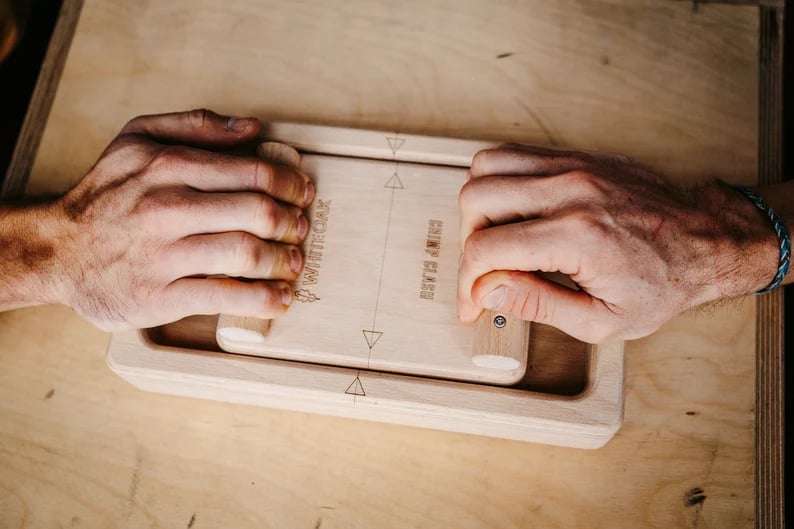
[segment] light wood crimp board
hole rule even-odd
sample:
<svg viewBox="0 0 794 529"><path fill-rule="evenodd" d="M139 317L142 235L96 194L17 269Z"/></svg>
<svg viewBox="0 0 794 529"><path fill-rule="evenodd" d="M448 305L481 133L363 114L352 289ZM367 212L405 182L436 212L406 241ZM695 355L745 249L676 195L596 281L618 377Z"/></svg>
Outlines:
<svg viewBox="0 0 794 529"><path fill-rule="evenodd" d="M287 315L270 323L247 319L240 326L253 329L255 334L224 334L230 318L222 315L218 341L223 348L246 356L163 345L144 332L114 335L108 357L110 366L123 377L145 389L531 441L586 448L602 447L621 426L623 407L623 342L591 346L586 388L575 396L533 392L520 384L527 370L528 324L508 318L505 327L494 326L494 314L487 314L473 328L457 322L455 291L459 251L457 197L473 153L487 145L479 142L292 124L271 124L266 131L267 139L293 145L303 153L301 169L314 179L319 193L309 214L313 226L304 247L307 267L295 285L296 300ZM473 355L492 353L516 361L502 368L482 367L471 360Z"/></svg>
<svg viewBox="0 0 794 529"><path fill-rule="evenodd" d="M308 214L311 228L303 249L306 265L295 285L293 305L285 316L256 327L267 330L261 335L250 329L219 325L218 341L227 351L325 364L509 385L520 381L526 370L529 324L500 315L488 316L477 326L460 325L456 312L457 267L460 254L457 195L467 176L464 168L367 160L323 155L302 157L302 169L314 179L318 195ZM474 337L492 328L490 336L511 335L515 338L492 343ZM384 138L395 156L406 140L396 136ZM487 367L472 359L487 356L505 361Z"/></svg>

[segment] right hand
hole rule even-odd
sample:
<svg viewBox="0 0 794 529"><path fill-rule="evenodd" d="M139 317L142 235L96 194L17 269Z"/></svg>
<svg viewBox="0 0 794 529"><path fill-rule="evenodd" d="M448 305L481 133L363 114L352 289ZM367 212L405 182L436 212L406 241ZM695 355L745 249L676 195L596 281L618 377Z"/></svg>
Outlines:
<svg viewBox="0 0 794 529"><path fill-rule="evenodd" d="M226 312L269 319L282 314L293 300L288 281L296 279L304 264L298 246L308 233L308 221L301 210L313 201L315 190L308 177L290 166L216 152L254 141L262 126L256 119L229 119L205 110L138 117L128 123L80 183L52 206L58 221L51 236L59 239L56 299L73 307L76 311L102 329L113 330L148 327L174 321L189 315ZM250 279L207 278L219 274Z"/></svg>
<svg viewBox="0 0 794 529"><path fill-rule="evenodd" d="M465 243L459 271L458 309L462 322L473 323L483 309L498 310L525 320L551 325L582 341L596 343L611 339L633 339L646 336L680 312L718 299L746 294L767 286L777 268L779 252L777 238L768 220L750 200L724 184L708 183L686 190L677 188L648 170L621 156L557 150L509 143L499 148L482 151L473 158L469 179L460 193L462 239ZM578 288L568 289L538 275L538 271L567 274Z"/></svg>

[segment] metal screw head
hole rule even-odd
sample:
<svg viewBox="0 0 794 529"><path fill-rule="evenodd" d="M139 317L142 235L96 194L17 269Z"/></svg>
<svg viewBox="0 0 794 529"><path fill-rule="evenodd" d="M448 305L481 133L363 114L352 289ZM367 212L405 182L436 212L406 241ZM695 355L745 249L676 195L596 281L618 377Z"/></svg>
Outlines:
<svg viewBox="0 0 794 529"><path fill-rule="evenodd" d="M502 315L498 315L493 318L493 324L498 328L504 328L507 322L506 318Z"/></svg>

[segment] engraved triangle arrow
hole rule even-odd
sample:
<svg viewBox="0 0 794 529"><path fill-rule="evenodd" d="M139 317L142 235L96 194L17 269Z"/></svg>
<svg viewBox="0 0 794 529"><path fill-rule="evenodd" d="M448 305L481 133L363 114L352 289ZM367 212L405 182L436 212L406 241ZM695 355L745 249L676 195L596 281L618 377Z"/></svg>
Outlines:
<svg viewBox="0 0 794 529"><path fill-rule="evenodd" d="M392 151L393 155L396 155L396 152L401 148L405 141L405 138L391 137L386 137L387 141Z"/></svg>
<svg viewBox="0 0 794 529"><path fill-rule="evenodd" d="M366 395L359 377L357 375L352 383L348 387L345 392L346 394L360 396L366 396Z"/></svg>
<svg viewBox="0 0 794 529"><path fill-rule="evenodd" d="M365 338L369 348L372 349L382 336L383 332L376 331L372 330L361 330Z"/></svg>
<svg viewBox="0 0 794 529"><path fill-rule="evenodd" d="M394 189L405 189L396 171L389 179L383 187Z"/></svg>

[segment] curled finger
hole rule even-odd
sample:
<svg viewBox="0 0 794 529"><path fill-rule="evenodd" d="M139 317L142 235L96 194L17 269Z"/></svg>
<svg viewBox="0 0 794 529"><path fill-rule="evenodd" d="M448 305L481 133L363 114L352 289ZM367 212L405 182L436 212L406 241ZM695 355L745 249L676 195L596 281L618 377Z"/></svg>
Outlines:
<svg viewBox="0 0 794 529"><path fill-rule="evenodd" d="M472 291L472 298L475 304L487 309L511 314L523 320L550 325L559 329L573 337L589 343L598 343L608 338L622 322L618 316L606 309L603 301L597 299L582 291L576 291L543 278L533 273L510 271L494 271L480 277L475 281Z"/></svg>
<svg viewBox="0 0 794 529"><path fill-rule="evenodd" d="M255 279L267 279L294 280L303 268L303 259L300 249L296 246L261 239L246 232L192 235L179 240L167 250L166 258L167 268L175 278L198 275L215 275L220 274Z"/></svg>
<svg viewBox="0 0 794 529"><path fill-rule="evenodd" d="M191 111L139 116L129 121L122 130L121 134L134 134L147 136L161 143L170 144L190 145L207 148L217 148L224 149L238 146L255 138L262 126L257 119L249 117L245 118L224 116L207 109L196 109Z"/></svg>
<svg viewBox="0 0 794 529"><path fill-rule="evenodd" d="M247 191L264 193L280 201L303 207L309 206L314 196L314 187L309 178L295 168L279 163L273 163L254 157L242 157L181 146L170 146L159 151L149 164L146 175L148 179L160 185L181 183L194 189L206 192L224 192Z"/></svg>
<svg viewBox="0 0 794 529"><path fill-rule="evenodd" d="M292 290L286 281L244 281L228 278L183 278L172 283L165 289L163 297L164 306L170 310L175 319L193 315L229 314L266 319L271 319L282 315L288 308L292 301Z"/></svg>
<svg viewBox="0 0 794 529"><path fill-rule="evenodd" d="M308 221L300 208L280 202L265 194L248 192L226 193L205 193L193 191L181 191L170 193L157 193L148 199L147 210L151 211L152 222L159 223L161 230L165 229L180 237L211 233L238 232L247 232L259 238L291 244L300 244L308 232Z"/></svg>
<svg viewBox="0 0 794 529"><path fill-rule="evenodd" d="M581 223L562 217L553 217L547 219L526 221L483 229L472 233L465 242L458 275L458 309L461 320L467 323L473 323L482 311L482 307L473 299L473 285L478 278L494 271L528 271L560 272L576 278L580 272L585 254L592 253L591 245L592 240L582 235Z"/></svg>
<svg viewBox="0 0 794 529"><path fill-rule="evenodd" d="M545 176L559 174L588 167L589 161L580 153L569 151L556 151L548 149L514 144L508 144L498 148L482 150L473 156L470 172L472 179L488 175L506 175L513 176L518 175Z"/></svg>

